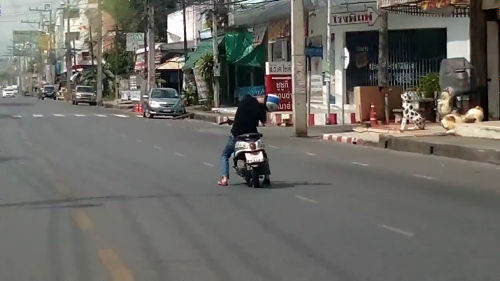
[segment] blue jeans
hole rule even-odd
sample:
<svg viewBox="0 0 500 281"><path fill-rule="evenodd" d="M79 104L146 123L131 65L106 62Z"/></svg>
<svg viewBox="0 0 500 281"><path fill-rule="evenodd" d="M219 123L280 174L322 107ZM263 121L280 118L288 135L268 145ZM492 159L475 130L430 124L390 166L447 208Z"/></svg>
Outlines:
<svg viewBox="0 0 500 281"><path fill-rule="evenodd" d="M221 174L224 176L229 177L229 159L232 155L234 151L235 147L236 139L234 136L230 135L224 148L220 159Z"/></svg>

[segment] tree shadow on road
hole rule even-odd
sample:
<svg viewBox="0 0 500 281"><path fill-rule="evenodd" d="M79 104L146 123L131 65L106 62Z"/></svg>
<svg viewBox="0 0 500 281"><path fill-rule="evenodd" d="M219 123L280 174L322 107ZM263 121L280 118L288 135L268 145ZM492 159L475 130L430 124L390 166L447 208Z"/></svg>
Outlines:
<svg viewBox="0 0 500 281"><path fill-rule="evenodd" d="M17 103L0 103L0 106L13 107L18 107L33 106L36 104L34 103L21 102Z"/></svg>

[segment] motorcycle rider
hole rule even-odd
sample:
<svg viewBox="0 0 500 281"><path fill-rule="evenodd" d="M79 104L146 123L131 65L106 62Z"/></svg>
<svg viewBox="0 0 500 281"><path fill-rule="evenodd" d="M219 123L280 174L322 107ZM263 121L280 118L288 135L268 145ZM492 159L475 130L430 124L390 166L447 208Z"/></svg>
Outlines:
<svg viewBox="0 0 500 281"><path fill-rule="evenodd" d="M258 133L257 128L259 121L264 125L265 125L267 118L266 111L273 111L278 108L279 100L277 96L271 94L269 98L263 94L257 96L245 95L241 100L238 106L234 120L233 122L228 120L228 124L233 123L231 133L223 150L220 161L221 171L222 176L218 182L218 185L223 186L228 186L229 182L229 163L228 161L234 151L237 136L250 133ZM267 174L264 180L264 184L269 184L270 180Z"/></svg>

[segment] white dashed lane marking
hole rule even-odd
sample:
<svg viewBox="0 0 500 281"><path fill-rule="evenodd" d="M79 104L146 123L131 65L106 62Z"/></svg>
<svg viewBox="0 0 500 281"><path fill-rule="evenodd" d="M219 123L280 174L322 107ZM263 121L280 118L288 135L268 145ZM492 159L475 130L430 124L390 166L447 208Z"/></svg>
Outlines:
<svg viewBox="0 0 500 281"><path fill-rule="evenodd" d="M12 118L16 118L17 119L22 118L22 115L17 115L19 114L15 115L12 115Z"/></svg>
<svg viewBox="0 0 500 281"><path fill-rule="evenodd" d="M122 118L127 118L130 116L119 114L113 114L114 116Z"/></svg>
<svg viewBox="0 0 500 281"><path fill-rule="evenodd" d="M86 115L82 114L74 114L75 117L86 117Z"/></svg>
<svg viewBox="0 0 500 281"><path fill-rule="evenodd" d="M157 145L153 146L153 148L159 150L163 150L163 148L159 146L155 146Z"/></svg>
<svg viewBox="0 0 500 281"><path fill-rule="evenodd" d="M353 166L354 165L362 166L365 167L369 165L365 163L356 162L352 162Z"/></svg>
<svg viewBox="0 0 500 281"><path fill-rule="evenodd" d="M94 114L94 116L99 117L107 117L107 115L101 114Z"/></svg>
<svg viewBox="0 0 500 281"><path fill-rule="evenodd" d="M311 203L316 204L320 202L317 201L306 197L299 195L294 196L298 199Z"/></svg>
<svg viewBox="0 0 500 281"><path fill-rule="evenodd" d="M182 157L186 156L185 155L181 153L177 152L173 153L177 156Z"/></svg>
<svg viewBox="0 0 500 281"><path fill-rule="evenodd" d="M417 174L412 175L415 177L424 179L429 180L436 180L436 178L429 176Z"/></svg>
<svg viewBox="0 0 500 281"><path fill-rule="evenodd" d="M276 149L281 149L277 146L271 145L267 145L271 148Z"/></svg>
<svg viewBox="0 0 500 281"><path fill-rule="evenodd" d="M44 116L45 115L39 114L33 114L32 116L35 118L40 118Z"/></svg>
<svg viewBox="0 0 500 281"><path fill-rule="evenodd" d="M378 227L386 230L391 231L398 234L408 237L413 237L414 235L414 233L407 231L403 230L399 228L388 225L383 224L379 224Z"/></svg>
<svg viewBox="0 0 500 281"><path fill-rule="evenodd" d="M206 162L204 162L203 165L210 167L214 167L214 165L210 163Z"/></svg>
<svg viewBox="0 0 500 281"><path fill-rule="evenodd" d="M315 153L307 152L306 154L309 156L317 156L317 154Z"/></svg>

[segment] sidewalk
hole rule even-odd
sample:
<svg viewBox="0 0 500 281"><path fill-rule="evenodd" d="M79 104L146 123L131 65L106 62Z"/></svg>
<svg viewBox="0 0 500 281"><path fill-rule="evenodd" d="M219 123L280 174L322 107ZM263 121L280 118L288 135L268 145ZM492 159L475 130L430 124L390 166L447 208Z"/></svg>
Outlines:
<svg viewBox="0 0 500 281"><path fill-rule="evenodd" d="M322 138L327 141L333 141L354 144L370 145L393 150L441 156L466 160L490 163L500 165L500 140L474 137L454 136L447 135L442 127L437 124L427 124L426 130L408 130L403 132L399 132L399 125L378 126L375 128L366 128L358 127L352 132L337 134L333 134L325 133Z"/></svg>

